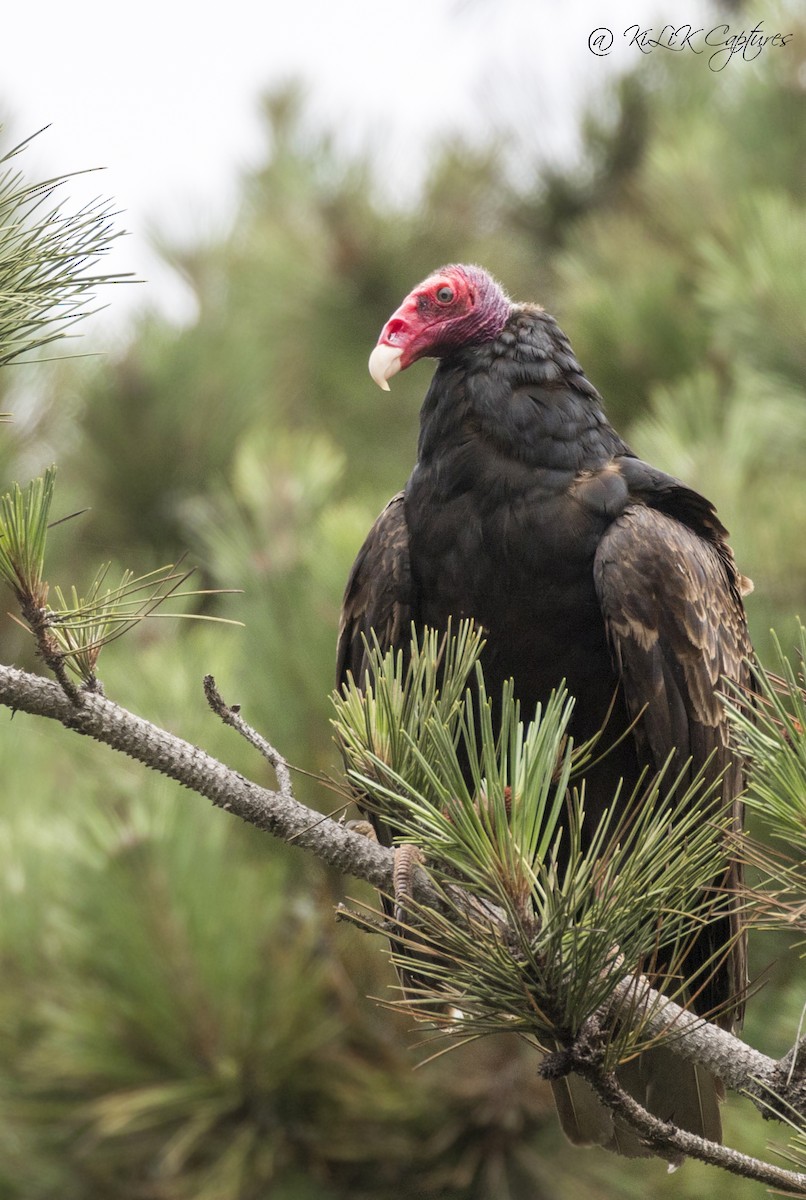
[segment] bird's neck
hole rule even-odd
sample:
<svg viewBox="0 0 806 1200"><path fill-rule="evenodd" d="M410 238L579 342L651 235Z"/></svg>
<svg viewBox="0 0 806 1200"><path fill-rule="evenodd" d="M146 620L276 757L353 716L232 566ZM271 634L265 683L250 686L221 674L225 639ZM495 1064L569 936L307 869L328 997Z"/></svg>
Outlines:
<svg viewBox="0 0 806 1200"><path fill-rule="evenodd" d="M461 348L441 360L422 408L418 460L425 466L431 459L459 454L466 470L467 460L479 454L512 460L530 468L574 474L584 469L594 469L627 448L605 418L600 395L583 373L564 334L549 315L533 305L515 307L502 333L491 343Z"/></svg>

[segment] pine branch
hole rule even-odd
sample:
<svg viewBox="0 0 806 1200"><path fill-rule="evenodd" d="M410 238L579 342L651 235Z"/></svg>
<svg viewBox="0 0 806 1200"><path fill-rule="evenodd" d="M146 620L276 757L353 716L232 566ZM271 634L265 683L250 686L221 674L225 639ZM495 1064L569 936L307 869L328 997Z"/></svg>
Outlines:
<svg viewBox="0 0 806 1200"><path fill-rule="evenodd" d="M592 1022L586 1045L581 1043L571 1058L574 1070L586 1080L608 1108L627 1122L658 1155L675 1163L689 1156L744 1178L753 1179L777 1189L786 1189L786 1194L806 1196L806 1174L781 1168L706 1139L658 1118L646 1110L619 1084L615 1074L601 1070L597 1045L599 1031Z"/></svg>
<svg viewBox="0 0 806 1200"><path fill-rule="evenodd" d="M669 998L690 1006L708 971L720 969L715 956L693 976L689 964L690 946L709 922L726 911L725 892L714 883L724 875L735 847L714 781L647 775L631 795L618 795L593 825L586 819L584 793L572 785L597 751L595 740L576 747L566 733L574 701L561 685L525 724L508 686L494 723L479 662L480 633L462 623L455 640L432 630L413 634L407 658L369 647L369 670L360 690L351 679L334 700L334 725L347 777L364 810L424 854L430 876L450 900L469 893L479 907L475 913L464 900L453 918L405 904L411 918L394 938L394 961L403 977L415 980L392 1006L442 1026L452 1007L461 1011L465 1037L516 1028L544 1047L569 1046L587 1019L605 1010L624 975L651 977L657 1004ZM652 1008L630 995L610 1019L606 1070L678 1034L666 1020L647 1030ZM488 905L507 917L490 922Z"/></svg>
<svg viewBox="0 0 806 1200"><path fill-rule="evenodd" d="M81 691L82 704L73 705L60 687L47 679L0 664L0 703L11 710L56 720L69 729L103 743L209 799L214 805L269 833L309 851L328 864L388 892L392 890L394 852L282 794L260 787L193 745L139 717L98 694ZM415 896L419 903L439 907L440 898L422 870L415 874Z"/></svg>
<svg viewBox="0 0 806 1200"><path fill-rule="evenodd" d="M0 704L12 710L55 720L69 729L96 740L169 777L255 827L314 854L324 862L391 895L394 885L394 851L297 802L288 788L286 794L261 787L198 748L95 693L83 692L81 706L73 705L58 683L0 664ZM788 1107L790 1112L806 1114L806 1084L791 1062L797 1061L795 1049L778 1061L761 1054L735 1036L707 1022L672 1001L659 996L648 984L630 975L617 983L610 1003L612 1007L652 1010L646 1018L650 1033L672 1028L680 1032L668 1042L669 1050L685 1059L701 1063L721 1076L728 1087L751 1098L766 1116L776 1116ZM445 901L443 892L432 884L423 868L415 868L412 878L412 901L456 920L461 889L451 886L451 903ZM506 918L490 906L483 909L468 895L466 907L475 922L483 917L501 924Z"/></svg>
<svg viewBox="0 0 806 1200"><path fill-rule="evenodd" d="M799 1063L797 1045L780 1060L774 1060L759 1052L736 1036L659 994L644 977L622 979L615 987L607 1010L612 1013L639 1013L647 1034L652 1035L672 1030L675 1036L664 1044L680 1058L707 1068L730 1089L751 1099L765 1117L787 1121L797 1114L806 1121L806 1079L793 1070L793 1063Z"/></svg>

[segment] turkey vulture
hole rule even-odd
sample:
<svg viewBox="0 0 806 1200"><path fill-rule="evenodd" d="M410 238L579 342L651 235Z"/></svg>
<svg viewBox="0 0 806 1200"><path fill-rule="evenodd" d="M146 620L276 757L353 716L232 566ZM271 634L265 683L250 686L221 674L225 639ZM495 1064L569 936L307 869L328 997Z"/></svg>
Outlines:
<svg viewBox="0 0 806 1200"><path fill-rule="evenodd" d="M525 718L564 679L576 702L570 729L578 745L607 723L606 740L614 744L586 776L586 820L593 822L613 800L619 779L628 797L645 769L655 774L673 753L674 771L723 773L722 800L740 824L741 765L732 753L720 693L722 678L747 687L750 645L741 597L750 585L737 571L725 531L708 499L637 458L605 418L602 399L583 372L557 322L537 304L513 304L490 275L477 266L449 265L417 285L386 323L369 361L370 375L386 391L391 377L424 356L439 360L422 408L417 461L406 485L384 508L360 550L347 583L340 627L337 670L339 684L366 675L366 640L373 630L383 648L407 648L412 624L444 630L450 618L472 618L485 629L483 667L491 697L511 676ZM715 1080L659 1048L632 1065L626 1085L657 1115L715 1140L721 1136ZM691 954L692 969L730 944L730 949L697 998L700 1012L737 999L745 985L745 952L736 911L708 925ZM577 1079L554 1089L565 1131L579 1144L597 1143L632 1154L648 1153L635 1137L617 1126ZM732 866L730 884L739 883L739 865Z"/></svg>

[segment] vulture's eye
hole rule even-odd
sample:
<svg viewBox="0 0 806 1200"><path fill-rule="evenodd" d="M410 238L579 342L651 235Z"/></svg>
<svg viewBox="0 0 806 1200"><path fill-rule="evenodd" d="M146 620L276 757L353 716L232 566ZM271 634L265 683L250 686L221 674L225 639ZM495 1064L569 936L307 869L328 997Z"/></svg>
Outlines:
<svg viewBox="0 0 806 1200"><path fill-rule="evenodd" d="M448 304L452 302L454 298L454 293L453 289L446 285L442 285L435 293L437 301L441 304Z"/></svg>

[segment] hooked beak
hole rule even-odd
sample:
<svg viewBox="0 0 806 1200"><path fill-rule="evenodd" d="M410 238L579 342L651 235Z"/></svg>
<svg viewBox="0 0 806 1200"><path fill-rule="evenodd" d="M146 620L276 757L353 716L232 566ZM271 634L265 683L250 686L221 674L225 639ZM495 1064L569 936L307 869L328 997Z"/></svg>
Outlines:
<svg viewBox="0 0 806 1200"><path fill-rule="evenodd" d="M401 370L401 361L403 354L403 348L393 346L380 341L373 350L370 356L368 366L369 372L372 378L383 391L390 391L388 380Z"/></svg>

